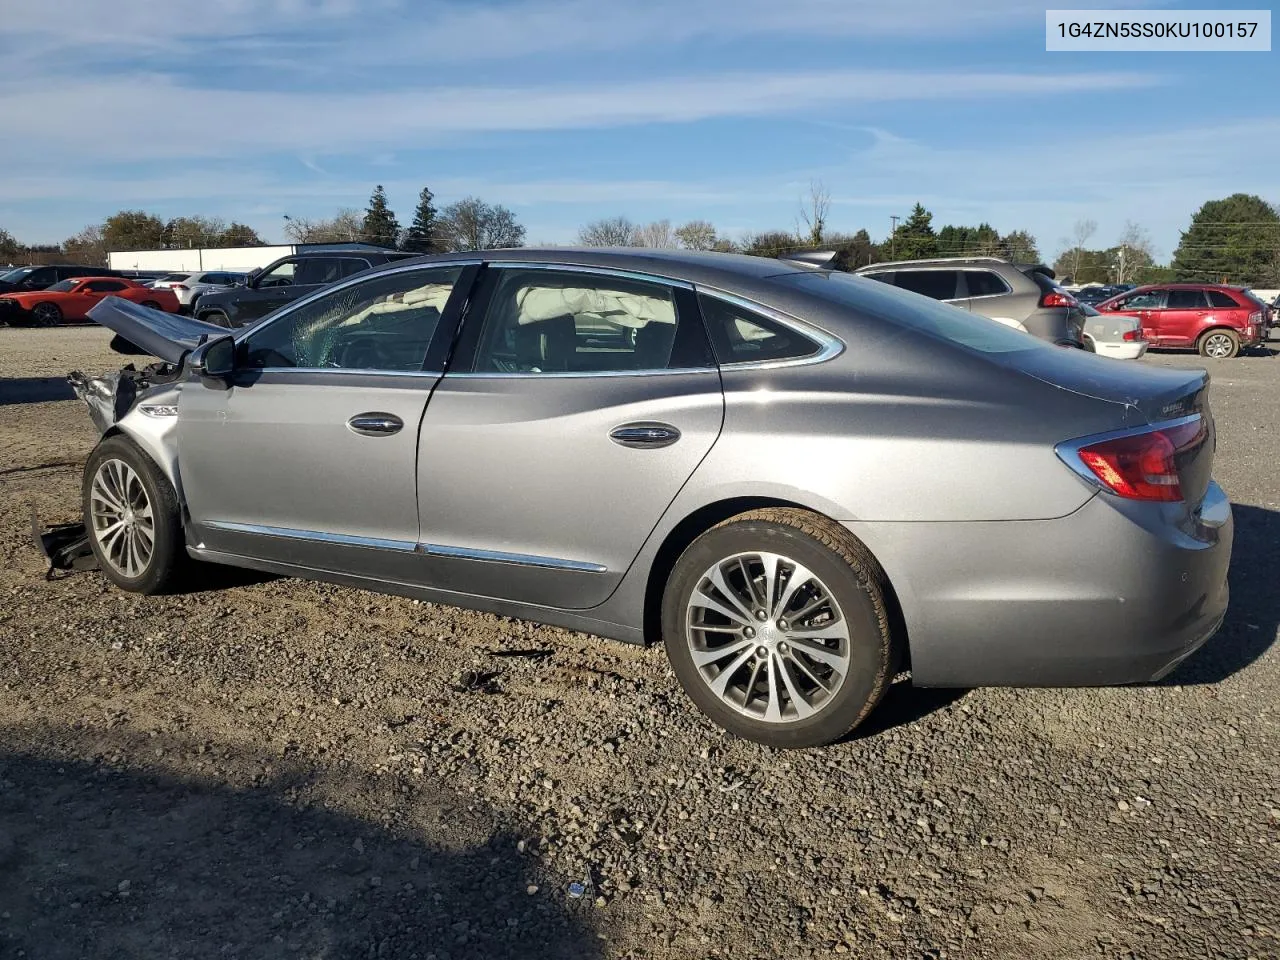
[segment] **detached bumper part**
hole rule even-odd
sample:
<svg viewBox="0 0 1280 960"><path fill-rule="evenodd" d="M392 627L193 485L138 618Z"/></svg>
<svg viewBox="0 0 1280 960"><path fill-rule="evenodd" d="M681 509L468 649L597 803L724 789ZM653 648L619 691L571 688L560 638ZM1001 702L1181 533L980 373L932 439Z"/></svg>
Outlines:
<svg viewBox="0 0 1280 960"><path fill-rule="evenodd" d="M90 545L87 530L83 522L66 523L45 527L40 522L33 504L31 508L31 531L33 542L49 564L46 579L57 579L57 571L86 570L98 569L98 563Z"/></svg>

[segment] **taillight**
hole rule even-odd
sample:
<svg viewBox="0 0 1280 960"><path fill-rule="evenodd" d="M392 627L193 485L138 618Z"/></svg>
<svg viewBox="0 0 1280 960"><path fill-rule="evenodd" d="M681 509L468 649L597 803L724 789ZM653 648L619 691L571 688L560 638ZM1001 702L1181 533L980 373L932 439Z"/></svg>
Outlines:
<svg viewBox="0 0 1280 960"><path fill-rule="evenodd" d="M1249 315L1248 322L1252 325L1258 325L1262 323L1263 317L1263 313L1260 311L1255 311Z"/></svg>
<svg viewBox="0 0 1280 960"><path fill-rule="evenodd" d="M1137 341L1142 339L1141 332L1137 329L1125 331L1122 335L1122 340L1127 341Z"/></svg>
<svg viewBox="0 0 1280 960"><path fill-rule="evenodd" d="M1072 307L1078 305L1078 301L1070 295L1064 292L1056 291L1044 293L1039 302L1040 308L1061 307Z"/></svg>
<svg viewBox="0 0 1280 960"><path fill-rule="evenodd" d="M1177 501L1182 499L1177 461L1203 444L1207 436L1206 424L1198 414L1190 419L1119 436L1094 440L1086 438L1058 446L1057 451L1067 464L1087 478L1098 482L1107 490L1123 498L1151 501Z"/></svg>

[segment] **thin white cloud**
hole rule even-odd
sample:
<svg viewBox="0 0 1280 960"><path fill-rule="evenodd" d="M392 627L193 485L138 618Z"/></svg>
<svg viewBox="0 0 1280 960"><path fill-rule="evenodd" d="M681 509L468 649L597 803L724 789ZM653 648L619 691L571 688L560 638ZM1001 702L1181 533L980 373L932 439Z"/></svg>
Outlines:
<svg viewBox="0 0 1280 960"><path fill-rule="evenodd" d="M1159 82L1157 77L1134 73L1032 73L848 70L798 73L739 73L610 84L435 88L350 94L188 88L161 77L131 77L45 84L17 98L0 98L0 158L14 164L32 160L30 144L41 143L41 167L52 152L99 161L138 161L164 158L256 156L277 152L341 154L383 146L403 150L434 147L452 142L462 135L492 132L605 128L656 123L686 123L722 117L795 116L803 111L880 102L1025 98L1150 86ZM92 137L67 117L114 116L125 102L134 117L164 118L156 129L140 132L128 124L109 123L96 128ZM211 125L209 117L235 118Z"/></svg>

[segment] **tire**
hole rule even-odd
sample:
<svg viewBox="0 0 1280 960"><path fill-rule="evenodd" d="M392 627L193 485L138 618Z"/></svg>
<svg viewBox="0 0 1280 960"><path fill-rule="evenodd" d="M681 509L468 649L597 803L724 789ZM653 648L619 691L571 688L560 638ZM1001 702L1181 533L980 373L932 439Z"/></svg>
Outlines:
<svg viewBox="0 0 1280 960"><path fill-rule="evenodd" d="M217 310L211 310L199 315L198 319L202 321L230 329L231 325L228 317L223 311Z"/></svg>
<svg viewBox="0 0 1280 960"><path fill-rule="evenodd" d="M1240 351L1240 342L1238 334L1233 330L1217 328L1205 332L1199 339L1197 343L1198 352L1202 356L1217 359L1228 359L1237 356Z"/></svg>
<svg viewBox="0 0 1280 960"><path fill-rule="evenodd" d="M82 508L90 545L104 575L122 590L146 594L162 593L174 586L186 561L185 542L175 490L156 464L131 440L118 434L100 442L89 458L82 481ZM150 508L151 551L146 550L145 506ZM122 531L110 536L113 527L122 517L126 525Z"/></svg>
<svg viewBox="0 0 1280 960"><path fill-rule="evenodd" d="M161 310L163 309L158 302L152 300L142 301L141 306L155 310Z"/></svg>
<svg viewBox="0 0 1280 960"><path fill-rule="evenodd" d="M1084 350L1090 353L1096 353L1096 347L1093 340L1089 337L1085 337L1082 342L1082 346Z"/></svg>
<svg viewBox="0 0 1280 960"><path fill-rule="evenodd" d="M888 598L891 594L883 570L859 540L828 519L797 509L764 509L736 516L708 530L682 553L668 577L662 604L662 631L669 660L682 687L703 713L730 733L770 747L801 748L825 745L847 734L874 709L892 681L903 645L891 630ZM714 570L737 598L736 610L710 576ZM766 594L769 554L776 558L773 591ZM756 604L749 628L740 604ZM813 631L825 626L833 635L826 640L815 640ZM802 629L778 615L801 615ZM804 581L794 582L797 566L810 573ZM720 609L698 603L708 596ZM760 609L768 595L774 610ZM746 571L755 585L748 594ZM723 677L723 693L712 688Z"/></svg>
<svg viewBox="0 0 1280 960"><path fill-rule="evenodd" d="M63 314L57 304L50 302L42 302L36 304L32 309L32 318L36 326L49 327L57 325L62 322Z"/></svg>

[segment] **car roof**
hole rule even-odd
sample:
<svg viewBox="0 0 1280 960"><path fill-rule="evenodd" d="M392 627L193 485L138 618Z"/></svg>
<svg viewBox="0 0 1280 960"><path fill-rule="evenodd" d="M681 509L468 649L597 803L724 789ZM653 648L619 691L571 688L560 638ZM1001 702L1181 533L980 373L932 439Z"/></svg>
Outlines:
<svg viewBox="0 0 1280 960"><path fill-rule="evenodd" d="M736 254L648 248L596 248L557 247L553 248L516 248L433 255L395 262L398 267L411 262L440 263L478 260L552 265L557 264L619 270L630 270L687 282L709 284L758 279L800 272L815 272L817 268L802 265L798 262Z"/></svg>

